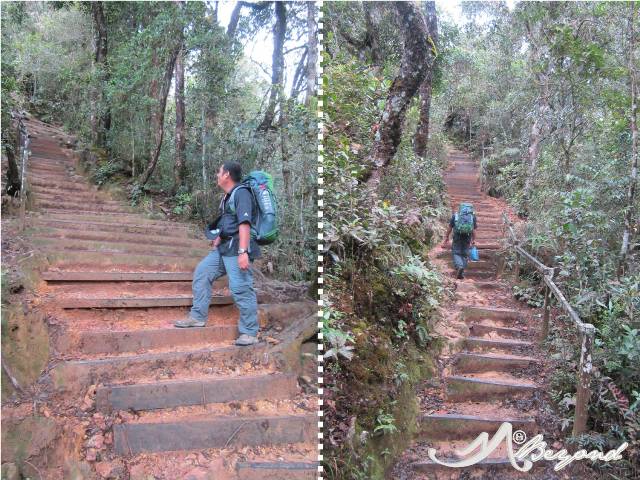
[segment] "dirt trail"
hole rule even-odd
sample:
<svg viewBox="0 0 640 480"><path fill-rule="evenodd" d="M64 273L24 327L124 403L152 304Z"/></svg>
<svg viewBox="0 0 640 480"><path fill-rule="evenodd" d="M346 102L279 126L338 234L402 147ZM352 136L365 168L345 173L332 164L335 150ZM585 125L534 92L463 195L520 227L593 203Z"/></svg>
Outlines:
<svg viewBox="0 0 640 480"><path fill-rule="evenodd" d="M29 214L27 235L50 262L36 297L48 319L51 349L50 367L39 383L39 413L56 419L61 433L55 459L33 459L43 478L200 479L316 478L317 386L310 380L316 377L315 305L295 289L259 278L257 284L263 341L252 347L235 347L238 313L227 290L226 279L214 285L209 321L205 328L175 329L172 321L186 316L191 300L191 270L208 251L208 241L189 225L143 216L130 206L95 189L79 171L76 155L68 147L69 137L60 130L31 118L27 123L32 139L28 176L37 208Z"/></svg>
<svg viewBox="0 0 640 480"><path fill-rule="evenodd" d="M456 298L443 308L444 318L437 331L448 340L439 362L441 368L440 377L424 385L418 393L421 407L417 439L398 461L390 477L400 479L467 479L564 478L549 472L549 465L536 464L531 472L520 474L510 465L504 445L475 466L462 469L442 466L428 458L427 448L436 448L436 459L451 462L461 458L456 450L467 445L482 432L487 432L491 438L503 421L511 421L514 431L523 430L529 438L541 432L540 403L545 383L544 354L539 351L536 340L539 319L528 309L513 299L510 285L498 276L495 257L502 246L502 226L501 213L508 208L503 201L489 197L481 191L478 179L478 165L464 152L452 151L449 156L449 167L444 176L453 209L462 201L474 204L478 220L476 242L480 252L480 262L470 262L464 280L455 280L450 250L438 247L432 253L434 263L450 280Z"/></svg>

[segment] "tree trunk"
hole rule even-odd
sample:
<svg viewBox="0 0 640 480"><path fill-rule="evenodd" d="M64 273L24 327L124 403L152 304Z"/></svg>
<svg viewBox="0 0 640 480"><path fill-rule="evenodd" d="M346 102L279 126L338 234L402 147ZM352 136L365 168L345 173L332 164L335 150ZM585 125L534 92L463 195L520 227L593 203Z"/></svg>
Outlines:
<svg viewBox="0 0 640 480"><path fill-rule="evenodd" d="M21 183L20 170L16 158L16 153L20 151L19 140L14 127L8 122L7 128L2 128L2 143L4 144L8 167L7 169L6 178L5 193L13 197L17 197L21 188Z"/></svg>
<svg viewBox="0 0 640 480"><path fill-rule="evenodd" d="M629 41L628 45L629 51L628 67L629 71L631 102L630 120L631 142L631 168L628 191L627 192L627 206L624 219L624 229L618 269L618 277L622 276L626 266L634 215L633 209L638 173L638 129L637 125L638 93L637 76L635 54L636 43L635 32L635 23L636 9L635 2L630 2L629 33Z"/></svg>
<svg viewBox="0 0 640 480"><path fill-rule="evenodd" d="M549 76L547 71L540 70L536 74L536 78L540 91L540 95L537 104L536 115L530 131L527 155L527 163L528 167L523 194L525 199L529 199L532 190L535 177L541 148L541 144L543 137L548 129L548 116L550 92L549 85ZM541 61L542 56L531 26L527 24L526 28L531 49L531 64L534 65Z"/></svg>
<svg viewBox="0 0 640 480"><path fill-rule="evenodd" d="M150 155L149 163L145 171L140 177L138 182L141 187L147 183L155 168L159 157L164 133L164 121L166 102L177 57L182 43L178 41L172 47L169 53L169 57L166 62L163 77L159 87L156 80L155 89L152 82L152 93L156 93L157 104L153 110L151 120L151 124L153 136L153 143Z"/></svg>
<svg viewBox="0 0 640 480"><path fill-rule="evenodd" d="M110 128L111 118L109 106L106 103L106 97L104 94L104 86L109 78L107 57L108 49L108 43L106 19L105 19L103 2L92 2L92 13L96 31L95 36L95 63L99 70L99 74L100 92L96 92L95 105L97 112L94 113L95 117L93 122L94 132L94 137L97 145L105 148L107 135Z"/></svg>
<svg viewBox="0 0 640 480"><path fill-rule="evenodd" d="M371 55L371 63L378 68L382 66L379 42L378 28L380 21L380 7L379 2L370 1L366 2L363 2L365 17L366 28L365 39L365 43L369 48Z"/></svg>
<svg viewBox="0 0 640 480"><path fill-rule="evenodd" d="M437 30L438 26L435 6L435 2L430 1L426 3L426 23L431 55L430 64L419 90L420 96L420 114L417 129L414 138L414 152L419 157L424 157L428 141L430 109L432 92L432 86L434 63L437 54L438 34Z"/></svg>
<svg viewBox="0 0 640 480"><path fill-rule="evenodd" d="M281 170L283 178L283 184L285 197L288 203L292 196L291 191L290 179L291 175L290 164L290 157L288 147L289 138L288 137L288 119L289 101L282 99L280 106L280 129L281 151L282 160L281 163Z"/></svg>
<svg viewBox="0 0 640 480"><path fill-rule="evenodd" d="M184 42L181 41L182 46L178 53L175 64L175 97L176 117L175 140L174 192L178 190L184 184L185 176L185 149L186 145L185 132L185 113L184 90L184 59L185 55Z"/></svg>
<svg viewBox="0 0 640 480"><path fill-rule="evenodd" d="M274 26L273 34L274 46L272 58L272 83L269 101L264 118L256 130L265 132L271 128L275 114L275 110L280 94L282 96L284 64L284 58L283 49L286 31L286 6L285 2L276 2L275 6L276 22Z"/></svg>
<svg viewBox="0 0 640 480"><path fill-rule="evenodd" d="M395 6L400 17L400 24L403 25L402 33L404 40L404 47L400 69L391 86L388 93L383 114L376 133L376 139L367 159L367 168L362 179L372 191L376 192L382 176L382 171L391 161L395 154L401 138L403 124L408 106L423 80L426 72L429 67L427 59L429 48L426 27L422 16L415 5L411 2L396 2Z"/></svg>
<svg viewBox="0 0 640 480"><path fill-rule="evenodd" d="M243 6L243 2L237 2L234 7L230 19L227 29L227 36L230 40L234 40L241 12Z"/></svg>
<svg viewBox="0 0 640 480"><path fill-rule="evenodd" d="M317 14L317 8L314 1L307 2L307 23L308 33L307 66L307 83L305 103L309 107L311 100L314 96L316 91L317 78L318 46L318 29L316 16Z"/></svg>

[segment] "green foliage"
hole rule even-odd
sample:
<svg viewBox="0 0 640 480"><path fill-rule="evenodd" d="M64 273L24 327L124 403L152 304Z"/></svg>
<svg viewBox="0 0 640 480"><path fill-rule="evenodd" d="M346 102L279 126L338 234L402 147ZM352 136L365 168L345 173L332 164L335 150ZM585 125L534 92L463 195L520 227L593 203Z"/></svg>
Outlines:
<svg viewBox="0 0 640 480"><path fill-rule="evenodd" d="M389 435L397 432L398 430L395 424L395 419L393 415L380 410L376 418L376 424L374 430L374 434Z"/></svg>

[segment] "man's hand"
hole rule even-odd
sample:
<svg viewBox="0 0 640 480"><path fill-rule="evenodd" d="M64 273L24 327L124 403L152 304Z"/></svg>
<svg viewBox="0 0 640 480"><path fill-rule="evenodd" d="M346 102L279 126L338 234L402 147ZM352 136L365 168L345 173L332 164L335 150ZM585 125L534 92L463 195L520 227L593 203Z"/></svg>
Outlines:
<svg viewBox="0 0 640 480"><path fill-rule="evenodd" d="M239 255L238 256L238 264L240 269L243 270L248 270L250 265L248 253L243 253Z"/></svg>
<svg viewBox="0 0 640 480"><path fill-rule="evenodd" d="M210 243L211 248L214 249L218 247L221 242L221 238L219 236L214 239L216 240L212 240Z"/></svg>

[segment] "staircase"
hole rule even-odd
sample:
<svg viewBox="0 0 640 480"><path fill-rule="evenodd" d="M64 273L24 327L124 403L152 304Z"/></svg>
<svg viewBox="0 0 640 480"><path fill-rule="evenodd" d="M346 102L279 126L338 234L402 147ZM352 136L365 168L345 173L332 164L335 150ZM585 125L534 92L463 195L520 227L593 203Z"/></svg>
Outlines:
<svg viewBox="0 0 640 480"><path fill-rule="evenodd" d="M450 341L442 359L440 379L430 380L418 394L422 405L417 437L412 445L401 457L394 468L392 479L468 479L557 478L553 473L537 476L541 463L534 464L534 469L524 475L513 468L503 445L473 467L455 468L443 466L429 459L427 449L436 448L436 458L451 463L461 459L458 450L466 446L482 432L487 432L490 439L504 421L511 422L514 430L523 430L529 438L538 433L539 398L544 385L543 358L534 341L538 327L531 315L513 300L509 285L497 277L496 254L501 247L502 229L501 212L506 208L505 204L482 193L478 179L478 164L462 151L454 151L449 155L450 165L444 176L453 209L461 202L473 203L477 214L478 226L476 241L481 261L469 263L464 280L455 280L450 249L434 251L434 262L455 284L456 300L446 307L440 333Z"/></svg>
<svg viewBox="0 0 640 480"><path fill-rule="evenodd" d="M31 118L27 123L32 139L28 176L36 207L28 218L28 236L49 262L37 299L49 318L52 357L50 367L41 382L47 406L65 427L61 443L69 444L63 464L51 468L51 478L68 478L80 471L88 478L167 479L315 479L317 470L317 394L316 375L315 304L297 290L259 278L257 284L262 342L250 347L235 347L238 314L224 280L215 284L208 322L205 328L176 329L172 322L185 316L191 303L191 277L194 266L208 253L208 242L188 224L143 216L124 202L113 199L90 184L80 172L74 154L65 146L69 139L61 130Z"/></svg>

